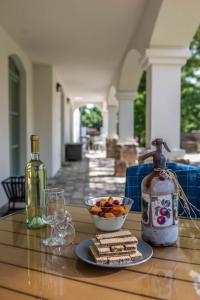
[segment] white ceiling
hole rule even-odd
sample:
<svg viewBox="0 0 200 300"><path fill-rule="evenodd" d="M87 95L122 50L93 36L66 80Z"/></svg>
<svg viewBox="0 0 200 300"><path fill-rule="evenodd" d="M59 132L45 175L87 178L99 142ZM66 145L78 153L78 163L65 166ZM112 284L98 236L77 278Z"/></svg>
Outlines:
<svg viewBox="0 0 200 300"><path fill-rule="evenodd" d="M89 102L99 101L104 100L109 87L116 80L119 67L136 30L145 7L148 0L0 0L0 22L7 31L29 55L34 62L54 64L62 77L68 93L72 98L78 96Z"/></svg>

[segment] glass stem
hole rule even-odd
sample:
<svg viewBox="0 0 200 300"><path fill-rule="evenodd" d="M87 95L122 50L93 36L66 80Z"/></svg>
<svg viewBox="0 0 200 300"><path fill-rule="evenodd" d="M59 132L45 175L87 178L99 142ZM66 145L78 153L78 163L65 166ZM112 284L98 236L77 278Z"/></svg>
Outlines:
<svg viewBox="0 0 200 300"><path fill-rule="evenodd" d="M50 237L52 240L56 238L56 231L54 226L51 226L51 236Z"/></svg>

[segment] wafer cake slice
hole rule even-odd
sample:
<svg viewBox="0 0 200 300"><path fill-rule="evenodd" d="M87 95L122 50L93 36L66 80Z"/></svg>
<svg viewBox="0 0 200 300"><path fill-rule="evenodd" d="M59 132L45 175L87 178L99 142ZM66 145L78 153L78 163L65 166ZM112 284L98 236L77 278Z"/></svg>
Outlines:
<svg viewBox="0 0 200 300"><path fill-rule="evenodd" d="M108 262L109 264L116 263L120 263L134 261L134 260L142 257L142 254L137 250L136 252L125 255L114 256L112 257L108 257Z"/></svg>
<svg viewBox="0 0 200 300"><path fill-rule="evenodd" d="M107 233L99 234L96 235L96 238L99 242L99 240L113 238L122 237L126 237L131 236L131 232L128 230L122 230L120 231Z"/></svg>
<svg viewBox="0 0 200 300"><path fill-rule="evenodd" d="M142 255L138 250L132 253L127 254L123 254L115 256L109 256L105 255L103 256L99 256L97 251L95 247L96 246L90 246L89 249L93 257L97 264L98 263L106 264L121 263L133 261L138 258L142 257Z"/></svg>
<svg viewBox="0 0 200 300"><path fill-rule="evenodd" d="M138 241L136 237L132 236L127 237L113 238L107 238L100 240L99 239L99 243L103 246L111 246L120 245L129 244L133 244L133 243L137 245Z"/></svg>
<svg viewBox="0 0 200 300"><path fill-rule="evenodd" d="M98 241L97 243L95 239L93 239L94 246L95 246L97 251L99 255L116 255L129 253L131 250L132 252L136 251L137 247L137 244L133 243L128 245L129 246L130 247L126 247L127 245L122 245L107 246L102 246Z"/></svg>

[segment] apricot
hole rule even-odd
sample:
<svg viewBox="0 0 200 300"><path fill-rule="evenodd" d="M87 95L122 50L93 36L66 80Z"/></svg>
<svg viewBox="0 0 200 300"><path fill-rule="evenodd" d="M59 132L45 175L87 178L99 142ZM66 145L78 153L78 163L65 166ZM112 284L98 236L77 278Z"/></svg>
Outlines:
<svg viewBox="0 0 200 300"><path fill-rule="evenodd" d="M110 218L114 217L114 214L110 212L106 212L104 215L105 218Z"/></svg>
<svg viewBox="0 0 200 300"><path fill-rule="evenodd" d="M117 217L120 215L121 215L121 209L120 211L119 207L113 207L111 211L109 211Z"/></svg>
<svg viewBox="0 0 200 300"><path fill-rule="evenodd" d="M124 207L125 213L126 214L128 214L129 210L129 208L128 207Z"/></svg>
<svg viewBox="0 0 200 300"><path fill-rule="evenodd" d="M99 214L97 213L101 212L101 208L97 206L94 206L90 208L90 213L94 215Z"/></svg>
<svg viewBox="0 0 200 300"><path fill-rule="evenodd" d="M121 206L120 205L120 210L121 214L126 214L126 210L125 207Z"/></svg>

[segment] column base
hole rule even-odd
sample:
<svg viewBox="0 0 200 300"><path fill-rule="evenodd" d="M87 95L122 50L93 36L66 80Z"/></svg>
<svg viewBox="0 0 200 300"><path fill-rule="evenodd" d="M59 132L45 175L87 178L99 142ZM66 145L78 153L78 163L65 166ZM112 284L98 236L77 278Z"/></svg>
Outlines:
<svg viewBox="0 0 200 300"><path fill-rule="evenodd" d="M121 138L118 140L118 144L121 145L131 145L138 146L138 141L137 143L136 139L132 138L124 138L126 139Z"/></svg>
<svg viewBox="0 0 200 300"><path fill-rule="evenodd" d="M126 176L126 171L127 167L134 165L138 163L138 147L137 145L133 145L133 143L129 144L126 144L118 143L115 148L116 149L115 154L115 176L123 177Z"/></svg>
<svg viewBox="0 0 200 300"><path fill-rule="evenodd" d="M109 158L115 158L115 150L117 142L117 138L107 138L106 141L106 157Z"/></svg>

